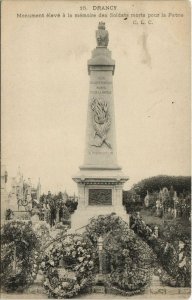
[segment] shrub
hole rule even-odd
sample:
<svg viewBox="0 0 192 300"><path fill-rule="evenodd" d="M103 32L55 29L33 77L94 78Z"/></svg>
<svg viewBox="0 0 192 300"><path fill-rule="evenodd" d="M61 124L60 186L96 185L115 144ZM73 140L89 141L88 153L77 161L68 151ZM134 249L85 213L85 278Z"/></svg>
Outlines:
<svg viewBox="0 0 192 300"><path fill-rule="evenodd" d="M131 227L143 240L147 242L150 247L151 247L157 256L158 262L163 268L166 272L160 277L163 282L168 282L172 287L172 283L174 279L176 286L184 286L189 287L191 274L190 263L186 263L186 265L182 267L179 264L179 241L182 241L184 244L183 253L183 257L189 262L191 258L191 252L190 235L188 231L174 221L168 224L166 224L162 231L161 228L161 238L157 238L154 234L141 218L137 218L134 214L131 218Z"/></svg>

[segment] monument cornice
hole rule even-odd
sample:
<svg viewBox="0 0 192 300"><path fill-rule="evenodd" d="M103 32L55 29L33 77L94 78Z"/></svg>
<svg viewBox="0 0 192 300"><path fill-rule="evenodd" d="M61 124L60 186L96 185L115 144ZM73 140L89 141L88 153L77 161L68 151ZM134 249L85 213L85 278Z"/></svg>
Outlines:
<svg viewBox="0 0 192 300"><path fill-rule="evenodd" d="M112 65L103 65L97 64L99 65L88 65L88 73L90 76L92 70L93 71L111 71L112 73L112 75L114 75L115 65L114 66Z"/></svg>
<svg viewBox="0 0 192 300"><path fill-rule="evenodd" d="M79 169L82 170L94 170L92 171L96 170L98 171L101 170L121 170L122 168L120 166L116 165L112 165L108 166L104 165L82 165L84 166L80 166Z"/></svg>
<svg viewBox="0 0 192 300"><path fill-rule="evenodd" d="M102 177L97 178L95 177L89 178L91 177L78 176L80 177L74 177L73 179L76 183L86 185L121 185L125 183L129 178L125 176L121 177L107 177L107 176L102 178Z"/></svg>

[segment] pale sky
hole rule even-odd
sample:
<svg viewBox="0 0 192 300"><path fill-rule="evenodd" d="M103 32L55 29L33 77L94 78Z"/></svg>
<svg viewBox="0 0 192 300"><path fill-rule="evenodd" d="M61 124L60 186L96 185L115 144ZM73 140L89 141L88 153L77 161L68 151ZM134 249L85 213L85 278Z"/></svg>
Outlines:
<svg viewBox="0 0 192 300"><path fill-rule="evenodd" d="M190 39L189 8L184 1L115 2L118 7L118 12L126 13L153 12L183 12L184 18L156 18L153 25L133 25L131 19L115 18L32 18L17 18L17 13L80 13L79 8L82 3L87 5L87 13L92 12L92 4L85 1L72 3L61 1L19 1L10 3L6 1L2 9L2 161L7 167L9 183L16 174L19 165L25 178L30 177L35 185L41 177L42 192L66 190L71 194L78 191L72 176L78 172L78 168L83 162L89 83L87 68L87 60L91 58L91 51L96 47L95 32L99 21L104 21L109 34L109 47L116 62L115 73L113 79L117 148L118 160L125 173L130 179L123 188L128 189L135 183L144 178L162 174L167 175L190 175Z"/></svg>

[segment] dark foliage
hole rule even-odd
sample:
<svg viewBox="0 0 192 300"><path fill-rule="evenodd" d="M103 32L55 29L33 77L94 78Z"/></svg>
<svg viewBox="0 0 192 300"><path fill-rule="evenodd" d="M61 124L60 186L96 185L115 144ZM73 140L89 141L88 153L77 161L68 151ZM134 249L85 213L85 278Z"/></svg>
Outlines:
<svg viewBox="0 0 192 300"><path fill-rule="evenodd" d="M48 222L49 222L52 227L56 224L57 214L59 211L59 222L63 222L61 223L66 224L70 223L70 217L72 213L76 210L78 203L75 198L76 197L69 197L65 195L60 192L59 193L54 195L49 192L48 193L47 195L43 194L40 199L40 205L39 209L41 213L43 206L44 205L48 206L50 211L49 214L50 214Z"/></svg>
<svg viewBox="0 0 192 300"><path fill-rule="evenodd" d="M11 209L7 209L5 213L5 220L11 220L14 215L13 211Z"/></svg>
<svg viewBox="0 0 192 300"><path fill-rule="evenodd" d="M161 232L161 236L158 238L154 235L153 231L149 226L145 224L141 217L137 217L136 215L132 215L130 222L131 227L143 240L147 242L157 256L158 262L163 268L167 272L169 280L167 283L168 285L173 279L175 282L175 286L183 286L190 287L190 278L189 280L191 274L190 269L190 264L188 264L184 267L180 267L179 262L179 241L182 241L184 244L183 254L189 262L191 258L190 234L188 231L175 221L166 224ZM162 275L162 282L164 279Z"/></svg>
<svg viewBox="0 0 192 300"><path fill-rule="evenodd" d="M158 191L166 186L169 190L170 189L172 185L174 189L175 190L179 193L177 194L183 193L185 197L185 193L191 190L191 177L189 176L174 176L161 175L153 177L145 179L144 179L139 182L132 187L131 191L135 191L142 199L146 196L147 189L150 192Z"/></svg>
<svg viewBox="0 0 192 300"><path fill-rule="evenodd" d="M73 212L77 209L78 203L79 202L76 202L70 199L68 199L65 204L68 209L68 211L71 213L69 214L75 213Z"/></svg>
<svg viewBox="0 0 192 300"><path fill-rule="evenodd" d="M143 206L143 203L139 195L136 194L134 190L133 192L132 190L130 191L123 191L123 205L125 206L127 213L131 213L136 212L141 210Z"/></svg>

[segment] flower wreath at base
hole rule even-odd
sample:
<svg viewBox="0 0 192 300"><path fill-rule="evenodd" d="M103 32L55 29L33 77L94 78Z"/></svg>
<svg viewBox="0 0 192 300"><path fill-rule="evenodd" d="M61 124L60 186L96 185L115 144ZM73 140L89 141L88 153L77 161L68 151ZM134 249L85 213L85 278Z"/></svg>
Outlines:
<svg viewBox="0 0 192 300"><path fill-rule="evenodd" d="M33 283L36 277L38 270L38 257L39 249L40 245L36 235L32 228L32 223L28 221L29 222L18 220L11 220L2 226L1 231L1 277L0 275L2 289L8 292L21 292Z"/></svg>
<svg viewBox="0 0 192 300"><path fill-rule="evenodd" d="M85 236L86 236L96 245L96 241L101 234L103 238L103 250L105 254L105 263L108 275L106 275L104 280L105 286L109 288L109 292L126 296L136 295L143 292L150 283L151 279L152 271L150 267L154 258L152 251L147 244L135 235L133 231L129 229L128 225L121 218L114 214L108 215L100 215L99 217L92 219L90 223L86 228Z"/></svg>
<svg viewBox="0 0 192 300"><path fill-rule="evenodd" d="M110 255L111 267L111 272L108 277L107 280L112 290L118 291L122 295L130 296L138 294L143 292L150 283L151 280L152 270L150 267L151 263L151 258L152 254L147 244L142 241L138 239L130 232L127 236L124 232L121 236L111 235L111 242L106 245L107 250Z"/></svg>
<svg viewBox="0 0 192 300"><path fill-rule="evenodd" d="M94 277L95 259L96 253L94 248L92 244L89 240L82 236L77 234L70 234L64 236L57 241L53 242L53 243L45 254L42 261L41 266L44 276L44 281L43 283L46 290L50 297L57 298L70 298L86 290L86 288L92 284Z"/></svg>

